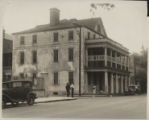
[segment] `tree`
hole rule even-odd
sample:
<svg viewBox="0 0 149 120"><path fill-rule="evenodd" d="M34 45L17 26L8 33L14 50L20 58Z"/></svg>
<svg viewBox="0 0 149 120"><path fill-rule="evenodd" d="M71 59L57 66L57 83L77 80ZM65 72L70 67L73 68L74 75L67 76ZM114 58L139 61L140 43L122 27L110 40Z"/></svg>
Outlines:
<svg viewBox="0 0 149 120"><path fill-rule="evenodd" d="M142 48L142 50L139 54L137 53L132 54L134 55L135 72L135 78L136 82L138 82L141 86L142 92L145 93L147 92L147 49Z"/></svg>

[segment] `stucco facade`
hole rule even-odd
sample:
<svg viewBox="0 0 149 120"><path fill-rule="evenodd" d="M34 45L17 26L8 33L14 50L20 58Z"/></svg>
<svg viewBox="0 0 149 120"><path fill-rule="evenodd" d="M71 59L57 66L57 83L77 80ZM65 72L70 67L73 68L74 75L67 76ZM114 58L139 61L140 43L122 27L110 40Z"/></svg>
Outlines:
<svg viewBox="0 0 149 120"><path fill-rule="evenodd" d="M13 76L19 76L21 72L22 73L26 75L24 76L31 77L33 73L37 73L38 78L39 77L44 77L46 80L45 88L48 93L49 90L49 94L56 92L62 91L60 92L65 92L65 86L68 81L68 72L70 71L74 72L74 79L75 91L77 94L79 87L78 89L79 69L79 42L80 38L78 33L80 29L78 28L72 28L68 29L58 30L42 32L34 33L21 34L17 35L14 36L13 57ZM99 35L86 28L82 28L81 31L82 32L81 39L82 44L81 49L81 53L85 53L84 48L85 46L84 41L87 35L87 31L91 31L91 36L92 38L94 33L98 37ZM74 52L74 57L73 55L74 60L72 62L68 61L68 50L69 48L73 48ZM59 60L56 64L53 60L53 51L54 49L58 49L59 53L58 56ZM83 63L81 69L82 70L81 75L83 81L84 77L84 70L85 58L85 54L82 54L81 62ZM33 64L32 61L32 53L33 49L37 51L37 64ZM53 80L53 74L54 72L58 72L59 76L58 83L58 85L54 85ZM23 50L25 54L24 57L24 64L20 66L20 52L22 52ZM53 42L53 34L54 32L58 32L59 38L58 42ZM74 35L74 39L70 41L68 38L68 33L69 31L73 31ZM32 45L32 36L36 34L37 36L37 44ZM24 45L20 45L20 39L21 35L25 37L25 41ZM83 91L84 82L82 81L82 91Z"/></svg>
<svg viewBox="0 0 149 120"><path fill-rule="evenodd" d="M70 78L69 73L73 71L73 80L75 88L74 90L75 94L93 94L93 87L96 86L96 94L122 94L126 91L128 91L128 86L130 82L129 77L129 54L128 49L124 47L120 44L108 38L100 18L94 19L89 19L77 21L78 20L72 20L68 21L64 20L62 21L56 20L56 24L52 18L52 24L43 25L35 27L35 28L17 33L14 34L13 59L13 77L18 77L23 74L27 78L32 77L35 73L37 78L43 78L43 85L44 95L61 94L65 94L65 86ZM32 60L33 58L33 51L37 51L37 62L34 64ZM73 54L72 52L73 60L69 61L69 48L73 48ZM56 63L54 60L54 50L58 51L58 60ZM20 52L24 52L23 64L20 64ZM33 36L36 36L37 43L33 45ZM57 33L58 40L54 42L54 34ZM69 34L70 30L73 34L71 41L69 38ZM60 13L58 11L50 16L51 17L56 14L56 15ZM58 81L55 85L55 75ZM23 35L23 44L21 44L21 39ZM60 17L54 17L54 19L58 19ZM54 12L57 11L54 7Z"/></svg>

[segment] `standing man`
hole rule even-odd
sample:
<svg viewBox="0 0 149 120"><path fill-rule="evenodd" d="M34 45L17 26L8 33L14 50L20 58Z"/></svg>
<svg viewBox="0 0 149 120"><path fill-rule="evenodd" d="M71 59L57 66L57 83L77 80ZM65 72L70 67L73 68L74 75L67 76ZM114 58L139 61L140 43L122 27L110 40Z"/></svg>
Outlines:
<svg viewBox="0 0 149 120"><path fill-rule="evenodd" d="M68 96L69 98L70 92L70 86L69 82L67 82L66 87L67 98Z"/></svg>
<svg viewBox="0 0 149 120"><path fill-rule="evenodd" d="M71 90L71 95L73 98L74 94L74 86L73 81L70 86Z"/></svg>

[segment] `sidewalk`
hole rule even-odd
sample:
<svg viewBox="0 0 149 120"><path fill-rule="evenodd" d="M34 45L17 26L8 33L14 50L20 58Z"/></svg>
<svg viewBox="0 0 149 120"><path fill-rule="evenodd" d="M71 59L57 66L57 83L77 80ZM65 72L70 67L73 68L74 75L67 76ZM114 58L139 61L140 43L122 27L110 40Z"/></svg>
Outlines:
<svg viewBox="0 0 149 120"><path fill-rule="evenodd" d="M42 103L53 102L64 101L75 100L78 98L74 97L73 98L71 97L65 97L55 96L57 97L53 96L49 96L51 97L40 97L36 99L35 98L35 103Z"/></svg>

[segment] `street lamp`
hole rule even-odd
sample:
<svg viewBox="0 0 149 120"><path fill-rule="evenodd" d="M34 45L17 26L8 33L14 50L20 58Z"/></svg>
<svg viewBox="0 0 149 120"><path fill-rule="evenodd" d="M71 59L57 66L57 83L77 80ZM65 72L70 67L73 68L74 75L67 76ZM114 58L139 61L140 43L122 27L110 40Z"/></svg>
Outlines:
<svg viewBox="0 0 149 120"><path fill-rule="evenodd" d="M76 23L74 23L72 24L80 28L79 35L79 96L81 96L81 27L83 26Z"/></svg>

